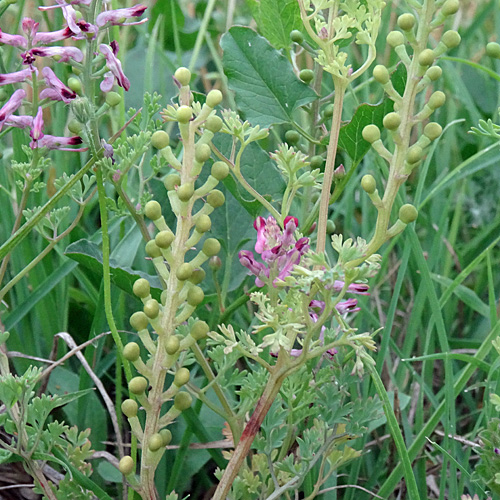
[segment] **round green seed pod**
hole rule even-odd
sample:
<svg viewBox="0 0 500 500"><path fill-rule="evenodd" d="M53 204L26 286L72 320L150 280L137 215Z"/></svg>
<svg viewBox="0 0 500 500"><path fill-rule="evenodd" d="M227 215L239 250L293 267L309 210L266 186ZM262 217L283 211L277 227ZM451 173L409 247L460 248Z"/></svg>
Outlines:
<svg viewBox="0 0 500 500"><path fill-rule="evenodd" d="M332 220L328 220L327 223L326 230L327 234L332 234L334 233L336 229L336 225L335 224Z"/></svg>
<svg viewBox="0 0 500 500"><path fill-rule="evenodd" d="M223 96L220 90L214 89L207 94L206 100L206 104L211 108L215 108L217 106L222 102Z"/></svg>
<svg viewBox="0 0 500 500"><path fill-rule="evenodd" d="M391 130L395 130L400 126L401 122L401 118L399 114L395 112L391 112L386 115L385 116L383 120L383 125L386 129Z"/></svg>
<svg viewBox="0 0 500 500"><path fill-rule="evenodd" d="M176 354L179 349L180 343L179 338L175 336L171 336L166 342L165 347L167 354L172 355Z"/></svg>
<svg viewBox="0 0 500 500"><path fill-rule="evenodd" d="M418 162L422 160L423 155L423 151L421 147L417 145L414 145L409 149L406 157L406 161L411 164L419 163Z"/></svg>
<svg viewBox="0 0 500 500"><path fill-rule="evenodd" d="M205 279L206 275L205 271L203 269L199 268L194 271L189 281L194 284L197 285L199 284Z"/></svg>
<svg viewBox="0 0 500 500"><path fill-rule="evenodd" d="M174 234L170 231L168 230L164 230L166 231L160 231L156 236L154 241L159 248L163 248L164 249L169 248L175 238Z"/></svg>
<svg viewBox="0 0 500 500"><path fill-rule="evenodd" d="M174 383L177 387L181 387L189 382L190 376L190 372L187 368L183 367L182 366L175 374L174 379Z"/></svg>
<svg viewBox="0 0 500 500"><path fill-rule="evenodd" d="M177 393L174 398L174 407L178 410L182 411L186 410L191 407L192 402L192 398L190 394L184 391Z"/></svg>
<svg viewBox="0 0 500 500"><path fill-rule="evenodd" d="M155 241L156 240L151 240L146 243L145 248L147 255L152 258L156 258L162 256L161 250L160 249L157 245Z"/></svg>
<svg viewBox="0 0 500 500"><path fill-rule="evenodd" d="M291 41L300 45L301 44L304 42L304 37L302 32L298 30L292 30L290 33L290 37Z"/></svg>
<svg viewBox="0 0 500 500"><path fill-rule="evenodd" d="M329 104L324 108L323 112L323 116L326 118L331 118L333 115L334 108L333 104Z"/></svg>
<svg viewBox="0 0 500 500"><path fill-rule="evenodd" d="M376 188L376 182L373 176L369 174L368 174L364 176L363 177L361 181L361 185L364 191L369 194L373 194L375 192Z"/></svg>
<svg viewBox="0 0 500 500"><path fill-rule="evenodd" d="M402 45L406 42L402 33L398 31L392 31L387 35L386 39L387 43L394 48L398 46Z"/></svg>
<svg viewBox="0 0 500 500"><path fill-rule="evenodd" d="M159 432L154 434L152 434L148 442L148 447L151 452L155 452L159 450L159 449L163 447L163 439Z"/></svg>
<svg viewBox="0 0 500 500"><path fill-rule="evenodd" d="M376 65L373 71L373 76L375 80L379 83L383 85L389 82L390 78L389 72L387 68L383 65Z"/></svg>
<svg viewBox="0 0 500 500"><path fill-rule="evenodd" d="M158 219L162 216L162 214L161 205L156 201L152 200L148 202L147 201L145 208L145 215L150 219L154 221Z"/></svg>
<svg viewBox="0 0 500 500"><path fill-rule="evenodd" d="M177 279L182 281L187 280L191 277L194 270L192 265L190 263L184 262L186 263L181 264L178 269L177 268L176 275Z"/></svg>
<svg viewBox="0 0 500 500"><path fill-rule="evenodd" d="M493 58L500 59L500 44L499 44L495 42L491 42L487 44L486 49L486 53L489 57Z"/></svg>
<svg viewBox="0 0 500 500"><path fill-rule="evenodd" d="M181 179L179 175L177 174L171 174L167 176L166 176L164 180L164 185L167 190L167 191L171 191L181 184Z"/></svg>
<svg viewBox="0 0 500 500"><path fill-rule="evenodd" d="M160 432L163 442L163 446L168 446L170 443L172 439L172 435L170 430L168 429L162 429Z"/></svg>
<svg viewBox="0 0 500 500"><path fill-rule="evenodd" d="M324 161L322 156L317 155L310 158L310 167L313 169L317 169L322 167Z"/></svg>
<svg viewBox="0 0 500 500"><path fill-rule="evenodd" d="M207 144L201 143L203 144L197 144L195 150L195 157L196 161L200 163L204 163L210 158L211 154L211 149L209 145Z"/></svg>
<svg viewBox="0 0 500 500"><path fill-rule="evenodd" d="M122 100L122 97L116 92L108 92L106 95L105 101L110 107L114 107L120 104Z"/></svg>
<svg viewBox="0 0 500 500"><path fill-rule="evenodd" d="M416 21L415 17L411 14L410 13L406 13L399 16L397 22L398 26L404 31L410 31L414 26Z"/></svg>
<svg viewBox="0 0 500 500"><path fill-rule="evenodd" d="M159 131L154 132L151 139L151 143L153 147L157 149L161 149L166 148L169 144L169 137L168 133L162 130L157 130Z"/></svg>
<svg viewBox="0 0 500 500"><path fill-rule="evenodd" d="M412 205L410 204L405 204L400 208L399 213L399 218L403 223L408 224L415 221L416 220L418 216L418 212L416 208Z"/></svg>
<svg viewBox="0 0 500 500"><path fill-rule="evenodd" d="M139 279L135 281L133 287L133 294L140 298L145 298L149 296L150 294L150 286L149 281L143 278L139 278Z"/></svg>
<svg viewBox="0 0 500 500"><path fill-rule="evenodd" d="M207 323L205 321L197 320L193 325L190 332L191 335L196 341L206 338L207 335L209 331L209 327Z"/></svg>
<svg viewBox="0 0 500 500"><path fill-rule="evenodd" d="M146 378L139 376L131 379L128 385L129 390L132 394L139 395L143 394L147 388L148 386L148 382Z"/></svg>
<svg viewBox="0 0 500 500"><path fill-rule="evenodd" d="M143 309L147 317L153 319L158 316L160 310L158 301L155 299L151 299L146 302Z"/></svg>
<svg viewBox="0 0 500 500"><path fill-rule="evenodd" d="M379 129L376 125L372 124L364 127L362 134L363 137L367 142L372 143L380 139L380 131Z"/></svg>
<svg viewBox="0 0 500 500"><path fill-rule="evenodd" d="M223 193L221 191L214 189L208 194L207 199L207 203L213 207L213 208L217 208L223 205L225 201L225 197Z"/></svg>
<svg viewBox="0 0 500 500"><path fill-rule="evenodd" d="M288 130L285 134L285 140L288 144L292 145L297 144L300 140L300 135L297 131L293 130Z"/></svg>
<svg viewBox="0 0 500 500"><path fill-rule="evenodd" d="M140 356L140 348L138 344L134 342L130 342L124 346L123 353L124 358L128 360L129 361L133 362L138 360Z"/></svg>
<svg viewBox="0 0 500 500"><path fill-rule="evenodd" d="M418 59L418 61L421 66L429 66L433 63L435 58L434 53L431 49L425 49L419 54Z"/></svg>
<svg viewBox="0 0 500 500"><path fill-rule="evenodd" d="M179 82L182 86L186 86L189 85L191 78L191 72L188 68L182 67L180 67L175 71L174 76Z"/></svg>
<svg viewBox="0 0 500 500"><path fill-rule="evenodd" d="M442 128L438 123L434 122L429 122L424 128L424 135L432 141L436 139L440 136L442 132Z"/></svg>
<svg viewBox="0 0 500 500"><path fill-rule="evenodd" d="M177 109L177 113L176 116L179 123L184 124L188 123L191 119L193 114L193 111L191 107L187 106L181 106Z"/></svg>
<svg viewBox="0 0 500 500"><path fill-rule="evenodd" d="M137 416L138 410L138 405L136 401L132 399L127 399L123 401L121 405L121 409L124 415L128 418L132 418Z"/></svg>
<svg viewBox="0 0 500 500"><path fill-rule="evenodd" d="M79 78L74 77L70 77L67 82L67 86L74 92L78 94L80 94L82 90L82 84Z"/></svg>
<svg viewBox="0 0 500 500"><path fill-rule="evenodd" d="M130 318L130 323L133 328L138 331L139 331L143 330L147 328L149 323L147 316L145 315L143 311L138 311L133 314Z"/></svg>
<svg viewBox="0 0 500 500"><path fill-rule="evenodd" d="M229 173L229 168L227 164L225 162L221 161L216 161L212 166L211 171L211 175L216 179L220 181L227 177Z"/></svg>
<svg viewBox="0 0 500 500"><path fill-rule="evenodd" d="M120 459L118 468L121 473L126 476L130 474L135 471L135 465L134 461L131 456L125 456Z"/></svg>
<svg viewBox="0 0 500 500"><path fill-rule="evenodd" d="M83 126L78 120L74 119L68 123L68 130L72 133L78 135L80 134L83 128Z"/></svg>
<svg viewBox="0 0 500 500"><path fill-rule="evenodd" d="M210 230L211 228L211 220L209 216L205 214L202 214L197 218L195 226L196 230L200 233L204 233Z"/></svg>
<svg viewBox="0 0 500 500"><path fill-rule="evenodd" d="M187 299L188 304L192 306L196 306L200 304L203 300L204 298L204 293L203 291L200 287L196 286L192 286L188 292Z"/></svg>
<svg viewBox="0 0 500 500"><path fill-rule="evenodd" d="M202 248L203 253L209 257L216 255L220 252L221 246L218 240L214 238L209 238L205 240L205 241Z"/></svg>
<svg viewBox="0 0 500 500"><path fill-rule="evenodd" d="M306 83L310 83L314 78L314 71L313 71L310 69L304 69L299 72L299 77L302 81Z"/></svg>
<svg viewBox="0 0 500 500"><path fill-rule="evenodd" d="M448 16L453 15L457 13L459 9L459 1L457 0L447 0L443 5L442 9L442 13L446 16Z"/></svg>
<svg viewBox="0 0 500 500"><path fill-rule="evenodd" d="M190 200L194 193L194 187L193 183L185 183L180 186L177 190L177 194L180 201L187 202Z"/></svg>
<svg viewBox="0 0 500 500"><path fill-rule="evenodd" d="M458 32L453 30L449 30L442 35L441 41L445 44L448 49L451 49L456 47L460 44L461 40L461 38Z"/></svg>
<svg viewBox="0 0 500 500"><path fill-rule="evenodd" d="M223 122L221 118L219 116L215 115L211 115L205 122L205 128L209 130L215 134L221 130L223 126Z"/></svg>

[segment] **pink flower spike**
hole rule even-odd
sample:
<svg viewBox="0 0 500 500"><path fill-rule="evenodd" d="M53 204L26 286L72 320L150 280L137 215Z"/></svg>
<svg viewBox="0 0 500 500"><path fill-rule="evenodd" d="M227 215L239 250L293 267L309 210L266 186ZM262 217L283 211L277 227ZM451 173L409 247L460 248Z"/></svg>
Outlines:
<svg viewBox="0 0 500 500"><path fill-rule="evenodd" d="M82 62L84 57L80 49L73 47L45 47L43 48L35 48L31 49L31 53L33 56L46 57L59 57L56 62L60 63L63 62L67 62L71 59L77 62Z"/></svg>
<svg viewBox="0 0 500 500"><path fill-rule="evenodd" d="M103 54L106 60L106 65L111 72L114 76L119 86L123 87L127 92L131 86L129 81L123 72L121 64L113 52L112 48L109 46L102 43L99 47L100 52Z"/></svg>
<svg viewBox="0 0 500 500"><path fill-rule="evenodd" d="M113 10L103 12L97 16L96 21L97 26L102 27L106 25L109 21L113 25L120 25L141 24L147 21L147 19L143 19L139 21L135 22L130 22L126 23L125 20L132 17L139 17L143 14L147 7L139 4L133 7Z"/></svg>
<svg viewBox="0 0 500 500"><path fill-rule="evenodd" d="M26 92L21 89L15 91L9 99L0 110L0 132L4 123L21 105L23 100L26 96Z"/></svg>
<svg viewBox="0 0 500 500"><path fill-rule="evenodd" d="M60 80L57 77L51 68L47 67L42 68L42 73L45 79L45 82L48 88L44 89L40 94L40 98L48 98L53 100L62 101L67 104L77 97L77 94L69 88Z"/></svg>
<svg viewBox="0 0 500 500"><path fill-rule="evenodd" d="M8 34L4 32L0 29L0 43L5 44L12 46L26 48L27 46L27 39L20 35L14 35Z"/></svg>
<svg viewBox="0 0 500 500"><path fill-rule="evenodd" d="M31 77L32 69L27 67L26 69L19 71L11 73L4 74L0 74L0 86L5 85L16 83L24 82L27 78Z"/></svg>
<svg viewBox="0 0 500 500"><path fill-rule="evenodd" d="M79 149L70 149L63 147L66 146L78 145L82 143L82 139L78 136L68 137L61 137L49 135L44 135L40 140L35 143L33 140L30 144L31 149L46 147L49 149L56 149L68 151L83 151L87 148Z"/></svg>
<svg viewBox="0 0 500 500"><path fill-rule="evenodd" d="M32 130L30 132L30 136L33 140L32 143L37 143L40 139L44 137L43 131L44 125L43 116L43 112L42 107L39 107L36 116L34 117Z"/></svg>

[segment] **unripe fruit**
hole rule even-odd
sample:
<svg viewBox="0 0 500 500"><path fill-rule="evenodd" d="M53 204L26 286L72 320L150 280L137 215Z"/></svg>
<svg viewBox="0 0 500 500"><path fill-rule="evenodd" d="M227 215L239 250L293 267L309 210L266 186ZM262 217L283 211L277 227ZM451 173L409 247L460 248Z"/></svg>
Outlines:
<svg viewBox="0 0 500 500"><path fill-rule="evenodd" d="M174 76L179 82L182 86L186 86L189 85L191 78L191 73L189 69L184 67L180 67L175 71Z"/></svg>
<svg viewBox="0 0 500 500"><path fill-rule="evenodd" d="M178 351L180 344L179 338L175 336L171 336L167 341L165 347L167 354L172 355L174 355Z"/></svg>
<svg viewBox="0 0 500 500"><path fill-rule="evenodd" d="M194 270L193 271L193 266L189 263L182 263L178 268L176 272L176 275L177 279L182 281L186 280L190 278Z"/></svg>
<svg viewBox="0 0 500 500"><path fill-rule="evenodd" d="M176 114L178 122L184 124L188 123L191 119L193 114L193 111L191 107L187 106L180 106L177 111L177 114Z"/></svg>
<svg viewBox="0 0 500 500"><path fill-rule="evenodd" d="M203 300L204 298L204 294L203 290L199 287L198 286L194 286L190 288L190 289L187 296L187 300L188 304L192 306L196 306L200 304Z"/></svg>
<svg viewBox="0 0 500 500"><path fill-rule="evenodd" d="M161 205L156 201L152 200L148 202L147 203L145 207L145 215L150 219L154 221L158 219L162 216L162 214Z"/></svg>
<svg viewBox="0 0 500 500"><path fill-rule="evenodd" d="M143 394L147 388L148 386L148 382L146 378L139 376L131 379L128 385L129 390L132 394L139 395Z"/></svg>
<svg viewBox="0 0 500 500"><path fill-rule="evenodd" d="M433 51L430 49L425 49L419 54L418 58L419 64L422 66L430 66L433 62L435 58L434 55Z"/></svg>
<svg viewBox="0 0 500 500"><path fill-rule="evenodd" d="M171 174L167 176L166 176L164 180L164 185L167 190L167 191L171 191L175 189L175 187L180 185L181 183L181 179L179 175L177 174Z"/></svg>
<svg viewBox="0 0 500 500"><path fill-rule="evenodd" d="M148 256L154 259L154 258L161 257L162 255L160 248L156 244L155 240L151 240L145 244L145 250Z"/></svg>
<svg viewBox="0 0 500 500"><path fill-rule="evenodd" d="M164 446L163 443L163 439L160 433L154 433L156 434L152 434L148 442L148 447L150 451L155 452L157 451Z"/></svg>
<svg viewBox="0 0 500 500"><path fill-rule="evenodd" d="M398 31L391 31L387 36L386 40L389 45L393 47L396 47L404 44L405 41L402 33Z"/></svg>
<svg viewBox="0 0 500 500"><path fill-rule="evenodd" d="M367 142L372 143L380 139L380 131L379 129L376 125L372 124L364 127L362 134L363 137Z"/></svg>
<svg viewBox="0 0 500 500"><path fill-rule="evenodd" d="M299 77L303 82L307 83L311 82L314 78L314 73L312 70L308 69L304 69L299 72Z"/></svg>
<svg viewBox="0 0 500 500"><path fill-rule="evenodd" d="M446 16L454 15L459 9L459 1L457 0L447 0L444 4L442 8L442 13Z"/></svg>
<svg viewBox="0 0 500 500"><path fill-rule="evenodd" d="M139 311L135 313L130 317L130 323L133 328L138 331L139 331L143 330L147 328L149 322L147 317L144 313L143 311Z"/></svg>
<svg viewBox="0 0 500 500"><path fill-rule="evenodd" d="M124 346L123 353L124 358L129 361L133 362L138 360L140 356L140 348L138 344L134 342L130 342Z"/></svg>
<svg viewBox="0 0 500 500"><path fill-rule="evenodd" d="M290 34L290 38L294 43L301 44L304 42L304 37L301 31L297 30L293 30Z"/></svg>
<svg viewBox="0 0 500 500"><path fill-rule="evenodd" d="M211 220L209 216L205 214L201 214L197 219L195 224L196 230L200 233L204 233L210 230L211 228Z"/></svg>
<svg viewBox="0 0 500 500"><path fill-rule="evenodd" d="M139 278L139 279L135 281L133 287L133 294L140 298L145 298L149 296L150 294L150 286L149 281L143 278Z"/></svg>
<svg viewBox="0 0 500 500"><path fill-rule="evenodd" d="M326 230L327 234L333 234L335 231L336 227L335 223L331 220L328 220L327 223Z"/></svg>
<svg viewBox="0 0 500 500"><path fill-rule="evenodd" d="M132 473L135 469L135 466L134 461L131 456L125 456L120 459L118 470L124 475L128 475Z"/></svg>
<svg viewBox="0 0 500 500"><path fill-rule="evenodd" d="M203 253L209 257L216 255L220 252L221 246L218 240L214 238L208 238L204 243L202 249Z"/></svg>
<svg viewBox="0 0 500 500"><path fill-rule="evenodd" d="M206 100L206 104L211 108L215 108L217 106L222 102L223 96L220 90L214 89L207 94Z"/></svg>
<svg viewBox="0 0 500 500"><path fill-rule="evenodd" d="M213 207L213 208L217 208L223 205L225 201L225 197L223 193L221 191L214 189L208 194L207 199L207 203Z"/></svg>
<svg viewBox="0 0 500 500"><path fill-rule="evenodd" d="M333 115L334 108L333 104L328 104L324 109L323 114L325 118L331 118Z"/></svg>
<svg viewBox="0 0 500 500"><path fill-rule="evenodd" d="M75 77L70 77L67 82L67 86L74 92L80 94L82 90L82 85L81 80Z"/></svg>
<svg viewBox="0 0 500 500"><path fill-rule="evenodd" d="M310 160L310 166L312 169L316 169L320 168L323 164L323 159L321 156L317 155L315 156L313 156Z"/></svg>
<svg viewBox="0 0 500 500"><path fill-rule="evenodd" d="M417 210L413 205L409 204L405 204L400 208L399 213L399 218L403 223L408 224L416 220L418 216L418 212Z"/></svg>
<svg viewBox="0 0 500 500"><path fill-rule="evenodd" d="M193 325L190 332L191 336L196 340L200 340L206 337L209 331L209 327L207 323L205 321L197 320Z"/></svg>
<svg viewBox="0 0 500 500"><path fill-rule="evenodd" d="M498 59L500 59L500 44L499 44L495 42L491 42L487 44L486 49L486 54L490 57Z"/></svg>
<svg viewBox="0 0 500 500"><path fill-rule="evenodd" d="M438 66L432 66L426 71L426 75L431 81L435 81L437 80L441 77L442 73L442 69Z"/></svg>
<svg viewBox="0 0 500 500"><path fill-rule="evenodd" d="M166 148L169 144L169 137L168 133L162 130L157 130L159 131L154 132L151 139L152 146L156 148L157 149L161 149Z"/></svg>
<svg viewBox="0 0 500 500"><path fill-rule="evenodd" d="M217 271L222 268L222 263L221 259L217 256L212 256L209 260L209 266L213 271Z"/></svg>
<svg viewBox="0 0 500 500"><path fill-rule="evenodd" d="M287 143L292 145L298 143L300 139L300 135L297 131L293 130L288 130L285 134L285 140Z"/></svg>
<svg viewBox="0 0 500 500"><path fill-rule="evenodd" d="M424 131L424 135L430 139L431 141L436 139L440 136L442 132L442 128L438 123L434 122L430 122L425 126Z"/></svg>
<svg viewBox="0 0 500 500"><path fill-rule="evenodd" d="M222 120L219 116L213 115L212 114L205 122L205 123L204 127L214 133L216 133L220 131L223 125L223 121Z"/></svg>
<svg viewBox="0 0 500 500"><path fill-rule="evenodd" d="M401 122L401 118L399 114L394 112L393 112L386 114L383 120L383 125L386 129L391 130L395 130L400 126Z"/></svg>
<svg viewBox="0 0 500 500"><path fill-rule="evenodd" d="M184 367L177 370L177 371L174 377L174 383L177 387L181 387L189 382L190 377L190 373L188 369Z"/></svg>
<svg viewBox="0 0 500 500"><path fill-rule="evenodd" d="M127 399L122 402L121 409L124 415L128 418L132 418L137 416L138 409L138 405L136 401L131 399Z"/></svg>
<svg viewBox="0 0 500 500"><path fill-rule="evenodd" d="M423 151L421 147L417 145L414 145L409 149L406 157L406 161L411 164L413 164L417 163L422 159L423 155Z"/></svg>
<svg viewBox="0 0 500 500"><path fill-rule="evenodd" d="M155 299L149 299L144 306L144 312L149 318L153 319L157 317L159 313L159 304L157 300Z"/></svg>
<svg viewBox="0 0 500 500"><path fill-rule="evenodd" d="M361 181L361 185L364 191L369 194L373 194L375 192L376 188L376 182L373 176L369 174L368 174L364 176L363 177Z"/></svg>
<svg viewBox="0 0 500 500"><path fill-rule="evenodd" d="M122 97L117 92L113 92L111 91L106 94L105 102L111 107L114 107L120 104L122 100Z"/></svg>
<svg viewBox="0 0 500 500"><path fill-rule="evenodd" d="M191 407L192 402L192 398L190 394L186 392L182 391L182 392L177 393L175 397L174 398L174 407L178 410L183 411Z"/></svg>
<svg viewBox="0 0 500 500"><path fill-rule="evenodd" d="M74 119L70 121L68 125L68 129L71 133L79 135L83 128L83 126L78 120Z"/></svg>
<svg viewBox="0 0 500 500"><path fill-rule="evenodd" d="M404 31L409 31L414 27L415 23L415 18L412 14L408 13L404 14L403 14L398 18L397 23L400 28Z"/></svg>
<svg viewBox="0 0 500 500"><path fill-rule="evenodd" d="M436 109L444 105L444 104L446 100L446 96L443 92L439 91L435 91L431 96L428 102L428 106L432 109Z"/></svg>
<svg viewBox="0 0 500 500"><path fill-rule="evenodd" d="M195 158L197 162L202 163L206 162L210 157L211 155L211 149L209 145L207 144L201 143L203 144L197 144L195 150Z"/></svg>
<svg viewBox="0 0 500 500"><path fill-rule="evenodd" d="M175 238L174 234L170 231L168 230L164 230L166 231L160 231L156 236L154 241L159 248L163 248L164 249L169 248Z"/></svg>
<svg viewBox="0 0 500 500"><path fill-rule="evenodd" d="M194 284L196 285L201 283L205 278L206 274L204 270L200 268L201 269L196 269L193 273L189 281Z"/></svg>
<svg viewBox="0 0 500 500"><path fill-rule="evenodd" d="M449 30L442 35L441 41L445 44L448 49L451 49L456 47L460 44L461 40L461 38L458 32L453 30Z"/></svg>
<svg viewBox="0 0 500 500"><path fill-rule="evenodd" d="M373 76L375 80L379 83L384 85L385 84L389 82L390 78L390 76L387 68L383 65L376 65L373 71Z"/></svg>
<svg viewBox="0 0 500 500"><path fill-rule="evenodd" d="M168 429L162 429L160 432L163 442L163 446L167 446L171 441L172 439L172 435L170 430Z"/></svg>
<svg viewBox="0 0 500 500"><path fill-rule="evenodd" d="M221 161L216 161L212 166L211 171L211 175L216 179L220 181L227 177L229 173L229 168L227 164L225 162Z"/></svg>
<svg viewBox="0 0 500 500"><path fill-rule="evenodd" d="M186 184L182 184L177 190L177 194L180 201L186 202L190 200L194 193L194 185L191 183L184 183Z"/></svg>

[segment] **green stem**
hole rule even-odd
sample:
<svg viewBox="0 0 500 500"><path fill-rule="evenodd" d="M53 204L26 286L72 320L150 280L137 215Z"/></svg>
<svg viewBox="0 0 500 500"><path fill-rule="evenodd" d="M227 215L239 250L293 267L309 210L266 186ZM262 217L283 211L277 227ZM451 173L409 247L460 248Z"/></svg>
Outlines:
<svg viewBox="0 0 500 500"><path fill-rule="evenodd" d="M216 0L209 0L205 8L204 14L197 36L188 68L191 71L193 71L198 58L199 53L205 37L206 32L207 34L208 25L210 21L211 15L216 3Z"/></svg>

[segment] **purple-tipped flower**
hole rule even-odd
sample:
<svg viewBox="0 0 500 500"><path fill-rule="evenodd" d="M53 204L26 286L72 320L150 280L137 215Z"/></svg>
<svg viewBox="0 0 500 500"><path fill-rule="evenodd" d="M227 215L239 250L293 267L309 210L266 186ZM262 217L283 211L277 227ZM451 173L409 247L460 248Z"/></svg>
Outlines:
<svg viewBox="0 0 500 500"><path fill-rule="evenodd" d="M15 91L9 99L0 110L0 132L3 126L6 121L21 105L23 100L26 96L26 92L21 89Z"/></svg>
<svg viewBox="0 0 500 500"><path fill-rule="evenodd" d="M143 19L139 21L133 22L124 22L128 19L134 17L139 17L143 14L147 7L139 4L133 7L113 10L103 12L97 16L96 21L97 26L101 27L105 26L108 22L114 25L130 25L141 24L147 21L147 19Z"/></svg>
<svg viewBox="0 0 500 500"><path fill-rule="evenodd" d="M33 140L30 144L31 149L46 147L49 149L56 149L68 151L82 151L87 149L79 149L65 148L68 146L78 145L82 143L82 139L78 136L68 137L61 137L49 135L44 135L35 145Z"/></svg>
<svg viewBox="0 0 500 500"><path fill-rule="evenodd" d="M27 42L26 38L20 35L14 35L8 34L4 32L0 29L0 43L9 45L17 47L27 48Z"/></svg>
<svg viewBox="0 0 500 500"><path fill-rule="evenodd" d="M33 116L22 115L16 116L18 115L11 115L5 120L4 124L7 126L21 128L21 129L28 128L33 128Z"/></svg>
<svg viewBox="0 0 500 500"><path fill-rule="evenodd" d="M347 290L348 292L360 295L370 295L368 291L369 290L369 286L365 284L359 283L353 283L348 286ZM335 292L340 292L343 288L345 284L344 282L339 280L335 280L333 288Z"/></svg>
<svg viewBox="0 0 500 500"><path fill-rule="evenodd" d="M30 51L26 53L22 54L25 59L31 54L32 56L47 57L58 57L57 62L67 62L71 59L77 62L82 62L84 57L80 49L73 47L45 47L41 48L34 48Z"/></svg>
<svg viewBox="0 0 500 500"><path fill-rule="evenodd" d="M30 137L34 140L29 144L32 149L36 148L39 141L41 139L44 137L43 131L44 125L43 116L43 112L42 107L39 107L36 116L34 117L32 130L30 132Z"/></svg>
<svg viewBox="0 0 500 500"><path fill-rule="evenodd" d="M5 85L16 83L24 82L26 79L31 77L32 72L37 70L30 67L26 69L20 71L4 74L0 74L0 86Z"/></svg>
<svg viewBox="0 0 500 500"><path fill-rule="evenodd" d="M65 19L69 29L75 34L77 35L81 32L80 28L77 24L77 14L75 9L71 5L67 3L63 0L56 0L57 4L56 5L39 7L39 10L48 10L58 8L62 9L63 16Z"/></svg>
<svg viewBox="0 0 500 500"><path fill-rule="evenodd" d="M131 86L129 81L123 72L121 64L115 54L118 50L117 44L113 46L113 48L106 44L99 45L99 51L103 54L106 60L106 65L116 80L119 86L123 87L127 92ZM116 47L115 51L112 49ZM108 85L106 88L110 87Z"/></svg>
<svg viewBox="0 0 500 500"><path fill-rule="evenodd" d="M45 67L41 70L44 77L47 88L41 91L40 96L41 99L48 98L53 100L62 101L67 104L77 97L77 94L69 88L60 80L57 77L50 67Z"/></svg>

